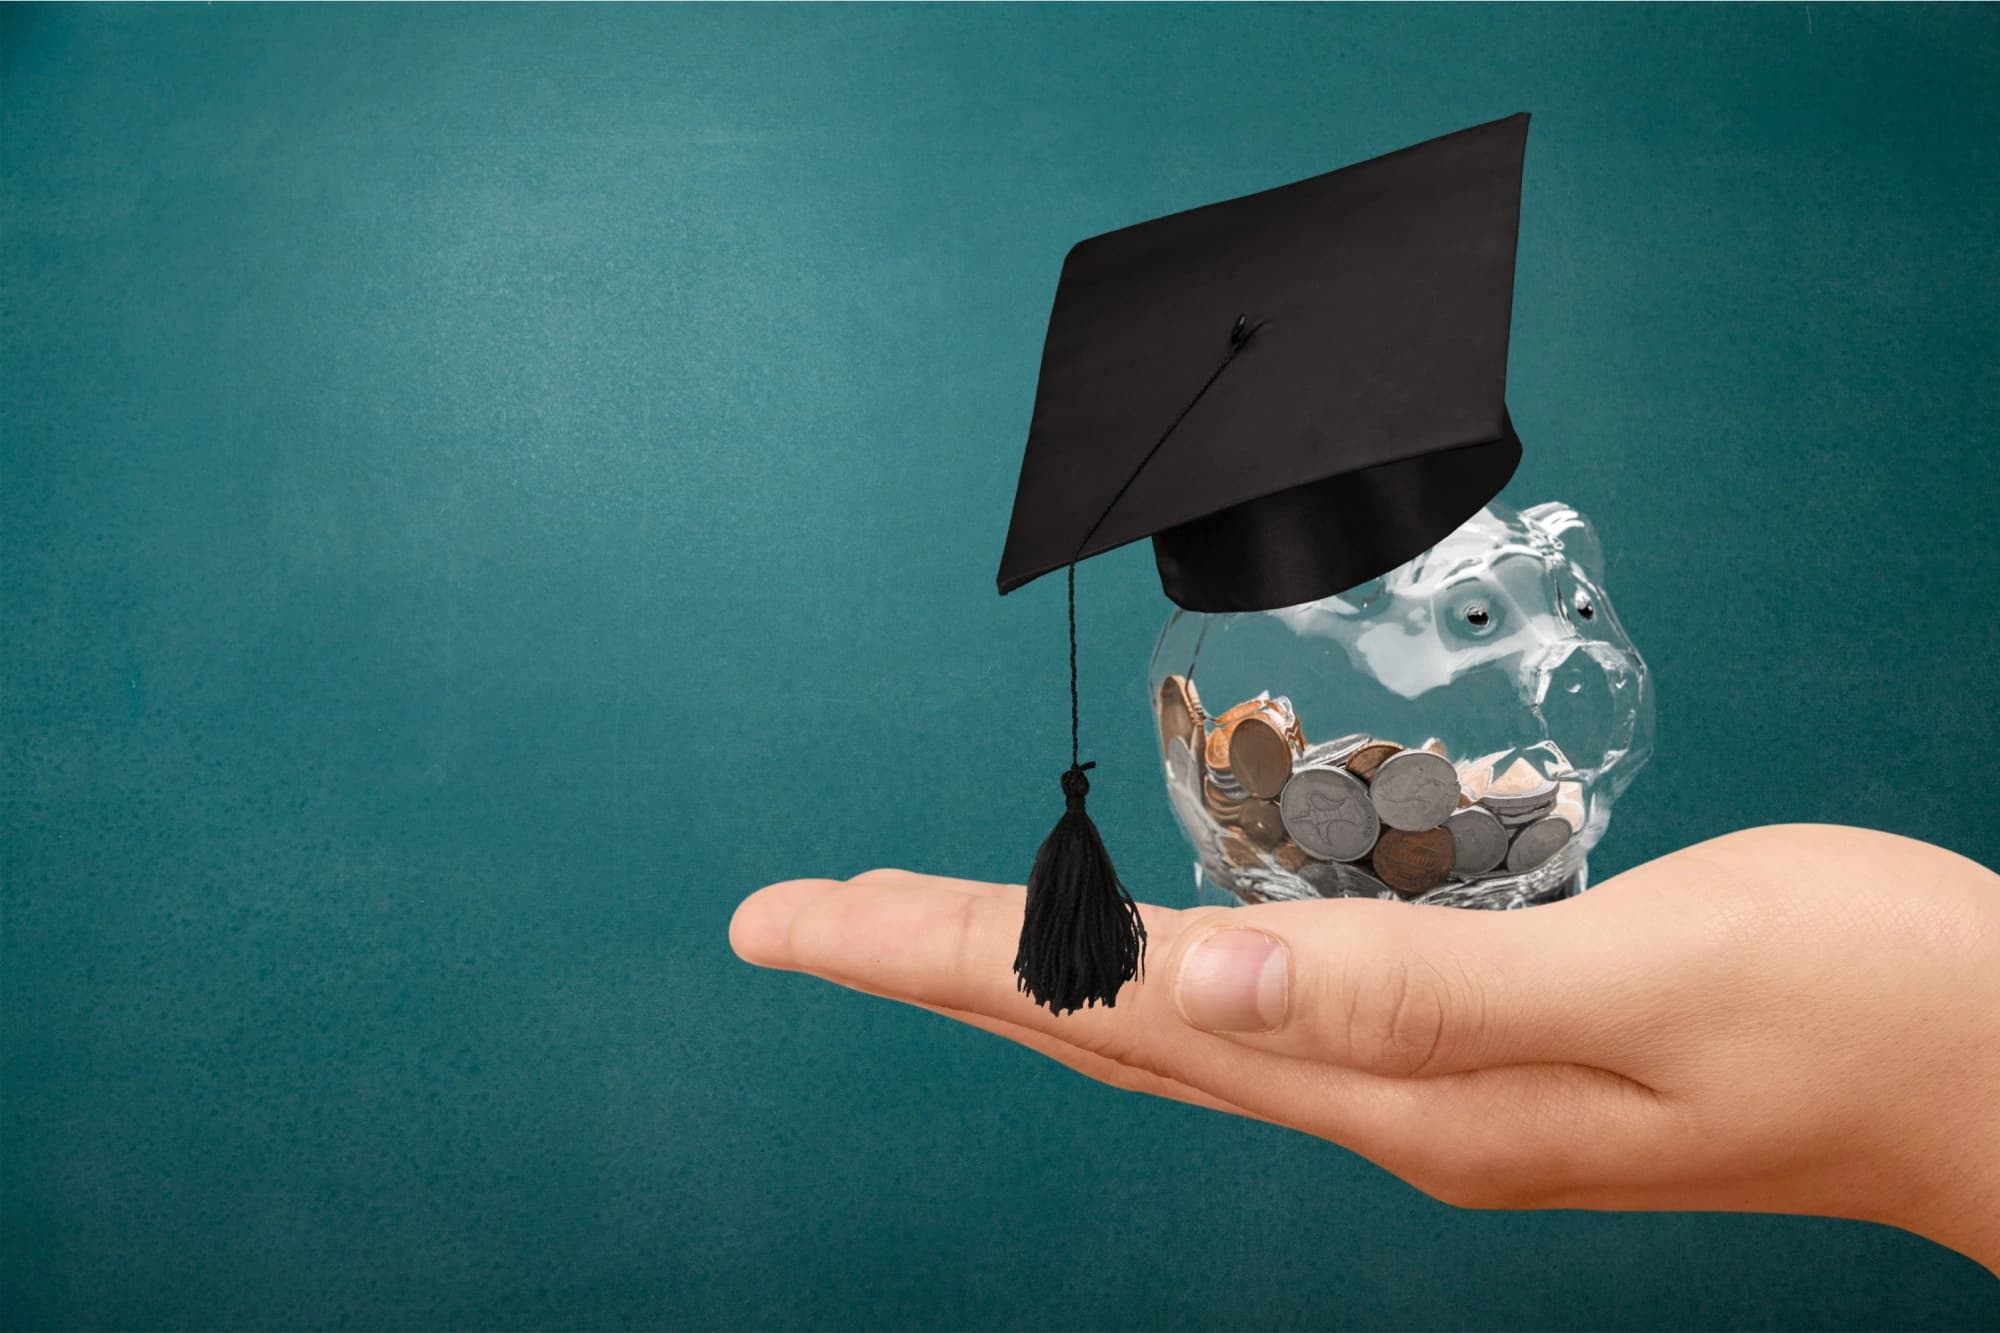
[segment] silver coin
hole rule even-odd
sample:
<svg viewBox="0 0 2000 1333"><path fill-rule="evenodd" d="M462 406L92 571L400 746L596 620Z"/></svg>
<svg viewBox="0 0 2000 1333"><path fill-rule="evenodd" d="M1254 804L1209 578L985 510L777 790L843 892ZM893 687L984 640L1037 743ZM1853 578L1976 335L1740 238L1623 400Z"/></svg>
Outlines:
<svg viewBox="0 0 2000 1333"><path fill-rule="evenodd" d="M1185 753L1188 747L1178 738L1174 738L1174 745L1170 747L1166 763L1169 797L1182 824L1190 837L1198 839L1206 835L1214 826L1213 818L1204 805L1199 774L1193 770L1191 753L1184 759L1175 757L1174 747L1178 747Z"/></svg>
<svg viewBox="0 0 2000 1333"><path fill-rule="evenodd" d="M1365 786L1344 771L1329 766L1298 771L1286 784L1278 801L1285 830L1304 852L1323 861L1351 861L1368 853L1380 831L1380 823Z"/></svg>
<svg viewBox="0 0 2000 1333"><path fill-rule="evenodd" d="M1350 868L1338 862L1309 861L1295 873L1296 877L1320 897L1331 898L1346 896L1346 891L1343 885L1343 873Z"/></svg>
<svg viewBox="0 0 2000 1333"><path fill-rule="evenodd" d="M1419 750L1400 752L1385 761L1370 780L1369 792L1375 809L1384 824L1403 831L1416 832L1438 827L1457 806L1459 791L1456 769L1446 758Z"/></svg>
<svg viewBox="0 0 2000 1333"><path fill-rule="evenodd" d="M1256 865L1236 868L1232 871L1232 890L1240 898L1248 903L1307 899L1317 896L1310 887L1288 872Z"/></svg>
<svg viewBox="0 0 2000 1333"><path fill-rule="evenodd" d="M1334 740L1324 742L1308 747L1295 763L1295 769L1338 763L1370 739L1365 733L1357 733Z"/></svg>
<svg viewBox="0 0 2000 1333"><path fill-rule="evenodd" d="M1544 808L1553 803L1557 791L1555 782L1532 774L1520 789L1511 789L1521 780L1513 778L1514 769L1510 769L1504 780L1497 780L1488 786L1480 798L1480 802L1500 814L1516 813Z"/></svg>
<svg viewBox="0 0 2000 1333"><path fill-rule="evenodd" d="M1477 806L1470 806L1453 812L1446 820L1446 827L1453 839L1455 850L1454 872L1462 876L1480 875L1492 870L1506 858L1509 850L1507 833L1492 813Z"/></svg>
<svg viewBox="0 0 2000 1333"><path fill-rule="evenodd" d="M1530 871L1542 865L1567 845L1573 835L1573 830L1567 821L1557 816L1548 816L1524 827L1514 837L1505 861L1509 870L1518 873Z"/></svg>
<svg viewBox="0 0 2000 1333"><path fill-rule="evenodd" d="M1210 767L1206 774L1221 794L1230 800L1238 802L1249 799L1249 793L1230 769L1222 767Z"/></svg>
<svg viewBox="0 0 2000 1333"><path fill-rule="evenodd" d="M1367 897L1400 901L1404 897L1371 872L1358 866L1344 865L1343 881L1348 896Z"/></svg>
<svg viewBox="0 0 2000 1333"><path fill-rule="evenodd" d="M1488 805L1483 800L1480 804L1490 809L1502 824L1509 827L1520 827L1533 822L1547 815L1556 806L1552 796L1535 805L1517 808L1499 808Z"/></svg>
<svg viewBox="0 0 2000 1333"><path fill-rule="evenodd" d="M1336 862L1311 862L1297 875L1320 896L1326 898L1364 898L1398 897L1388 886L1370 873L1355 865Z"/></svg>

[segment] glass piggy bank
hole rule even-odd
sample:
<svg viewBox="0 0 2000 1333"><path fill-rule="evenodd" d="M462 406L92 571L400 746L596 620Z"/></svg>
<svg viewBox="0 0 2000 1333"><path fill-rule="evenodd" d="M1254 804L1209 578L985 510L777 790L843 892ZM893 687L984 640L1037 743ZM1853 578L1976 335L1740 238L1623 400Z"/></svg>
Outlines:
<svg viewBox="0 0 2000 1333"><path fill-rule="evenodd" d="M1613 805L1651 753L1654 707L1647 667L1619 624L1601 582L1602 556L1591 525L1569 505L1547 502L1519 512L1495 502L1434 547L1389 574L1316 602L1261 613L1174 613L1160 636L1149 673L1169 796L1195 852L1198 895L1207 902L1365 896L1468 907L1509 908L1570 896L1587 885L1587 854L1605 832Z"/></svg>

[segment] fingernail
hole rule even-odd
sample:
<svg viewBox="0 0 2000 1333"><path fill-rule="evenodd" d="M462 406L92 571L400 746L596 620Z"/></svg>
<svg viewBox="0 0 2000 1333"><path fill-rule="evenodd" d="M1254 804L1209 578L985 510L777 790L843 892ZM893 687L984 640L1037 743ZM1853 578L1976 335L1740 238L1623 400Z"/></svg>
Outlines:
<svg viewBox="0 0 2000 1333"><path fill-rule="evenodd" d="M1175 990L1176 1002L1184 1020L1196 1028L1217 1032L1266 1032L1280 1026L1288 1004L1289 956L1283 941L1261 931L1244 928L1221 928L1195 943L1180 964Z"/></svg>

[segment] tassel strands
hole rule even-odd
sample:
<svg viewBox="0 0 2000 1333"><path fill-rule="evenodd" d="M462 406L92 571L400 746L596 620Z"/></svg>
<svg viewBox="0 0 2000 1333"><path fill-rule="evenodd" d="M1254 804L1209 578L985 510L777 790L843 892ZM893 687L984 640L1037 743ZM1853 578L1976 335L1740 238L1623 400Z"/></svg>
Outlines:
<svg viewBox="0 0 2000 1333"><path fill-rule="evenodd" d="M1085 772L1095 765L1080 762L1075 580L1077 564L1095 531L1182 422L1264 324L1239 313L1230 330L1227 347L1212 372L1129 473L1082 538L1067 567L1067 584L1072 761L1061 780L1066 810L1039 849L1027 881L1024 920L1013 968L1020 991L1058 1015L1098 1003L1111 1008L1124 984L1142 975L1147 934L1136 902L1123 885L1084 803L1090 786Z"/></svg>
<svg viewBox="0 0 2000 1333"><path fill-rule="evenodd" d="M1112 1007L1124 983L1142 974L1146 932L1137 905L1120 880L1098 831L1084 807L1089 786L1084 765L1074 765L1061 776L1066 809L1038 852L1028 879L1025 915L1014 967L1020 990L1058 1015L1096 1004Z"/></svg>

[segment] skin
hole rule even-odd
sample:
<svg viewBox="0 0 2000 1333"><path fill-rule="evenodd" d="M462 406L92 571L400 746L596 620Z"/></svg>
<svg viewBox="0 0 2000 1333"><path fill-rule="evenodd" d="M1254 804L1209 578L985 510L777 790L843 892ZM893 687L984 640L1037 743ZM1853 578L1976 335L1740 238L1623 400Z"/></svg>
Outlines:
<svg viewBox="0 0 2000 1333"><path fill-rule="evenodd" d="M1109 1085L1285 1125L1349 1148L1448 1204L1476 1208L1690 1209L1808 1214L1872 1220L1926 1235L2000 1273L2000 877L1963 857L1899 836L1834 825L1757 827L1698 844L1624 873L1574 900L1507 914L1343 899L1178 911L1147 906L1148 971L1109 1007L1055 1017L1017 992L1011 971L1023 889L881 869L846 881L794 880L757 891L734 914L730 942L743 959L922 1007L1015 1041ZM1255 984L1218 985L1217 958L1250 965Z"/></svg>

